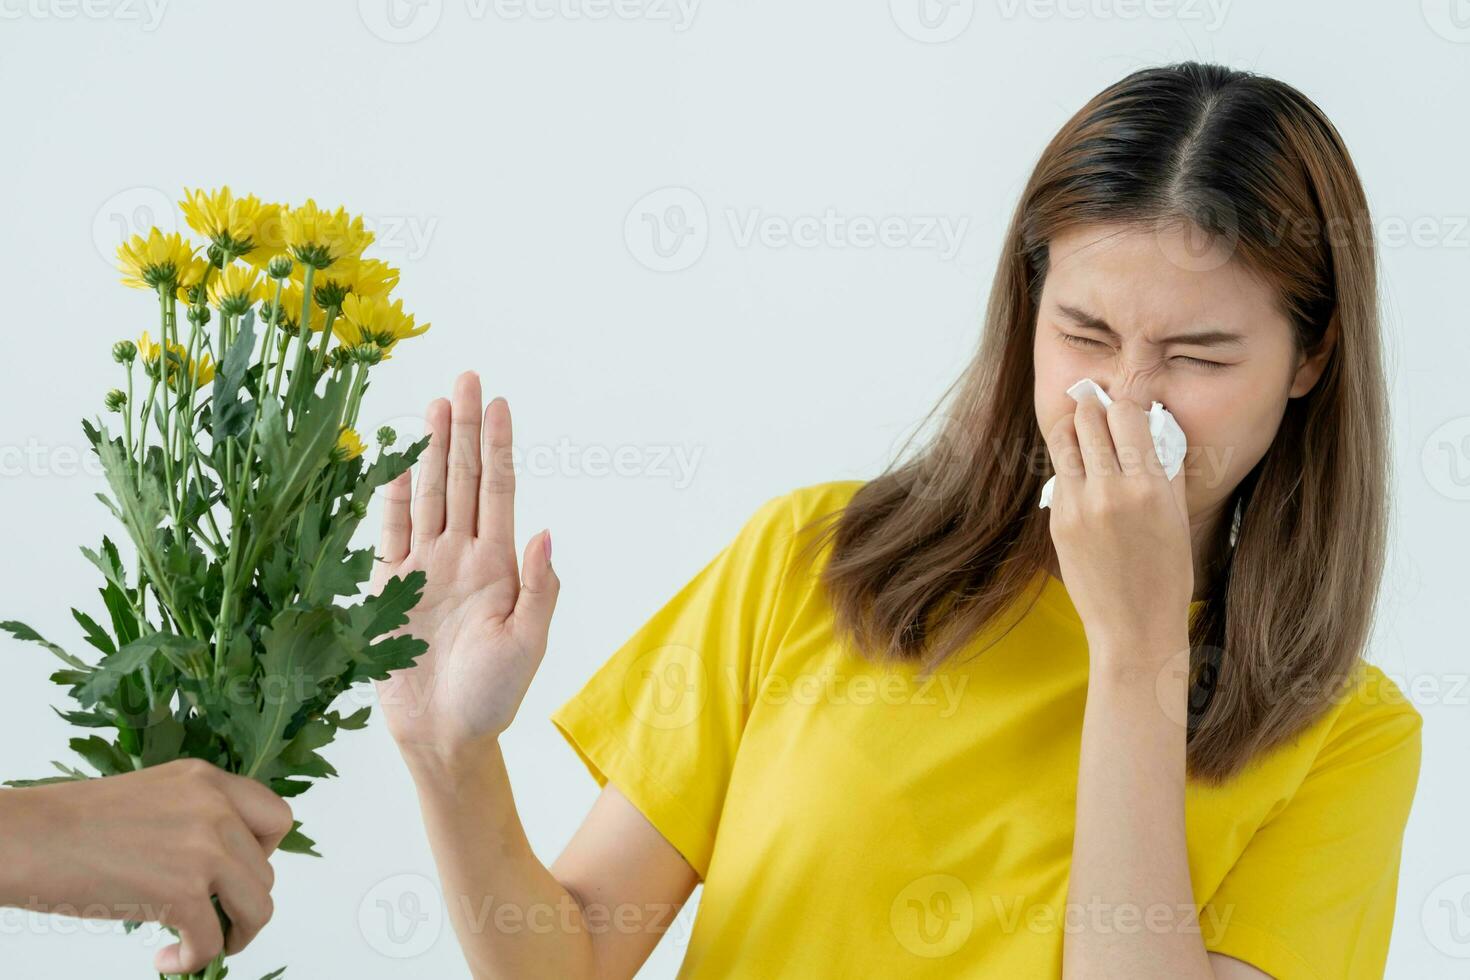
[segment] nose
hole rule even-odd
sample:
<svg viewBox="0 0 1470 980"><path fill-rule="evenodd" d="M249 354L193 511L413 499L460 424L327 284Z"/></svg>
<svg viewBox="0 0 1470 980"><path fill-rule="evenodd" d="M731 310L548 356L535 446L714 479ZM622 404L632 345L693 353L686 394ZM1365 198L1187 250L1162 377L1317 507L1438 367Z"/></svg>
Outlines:
<svg viewBox="0 0 1470 980"><path fill-rule="evenodd" d="M1103 377L1094 378L1112 400L1126 399L1147 409L1154 400L1162 400L1156 379L1131 372L1122 372Z"/></svg>

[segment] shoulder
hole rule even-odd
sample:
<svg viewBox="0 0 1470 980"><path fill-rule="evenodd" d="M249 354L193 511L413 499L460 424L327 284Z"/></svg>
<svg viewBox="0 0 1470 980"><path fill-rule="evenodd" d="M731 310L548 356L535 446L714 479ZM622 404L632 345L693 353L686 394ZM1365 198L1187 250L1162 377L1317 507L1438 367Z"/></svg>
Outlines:
<svg viewBox="0 0 1470 980"><path fill-rule="evenodd" d="M1323 722L1323 736L1312 768L1318 770L1369 764L1392 773L1412 787L1417 778L1421 750L1422 714L1394 680L1377 666L1360 660Z"/></svg>
<svg viewBox="0 0 1470 980"><path fill-rule="evenodd" d="M1405 735L1422 729L1422 714L1394 680L1376 665L1359 660L1342 697L1338 699L1328 741L1339 741L1344 738L1389 733Z"/></svg>
<svg viewBox="0 0 1470 980"><path fill-rule="evenodd" d="M817 519L843 510L856 494L868 481L859 479L825 481L803 485L787 491L778 498L788 510L796 528L800 528Z"/></svg>
<svg viewBox="0 0 1470 980"><path fill-rule="evenodd" d="M822 535L829 523L821 518L839 514L866 481L860 480L832 480L802 485L768 497L747 513L740 528L721 553L721 559L745 570L776 591L784 591L787 580L799 579L809 584L814 580L814 574L831 542Z"/></svg>

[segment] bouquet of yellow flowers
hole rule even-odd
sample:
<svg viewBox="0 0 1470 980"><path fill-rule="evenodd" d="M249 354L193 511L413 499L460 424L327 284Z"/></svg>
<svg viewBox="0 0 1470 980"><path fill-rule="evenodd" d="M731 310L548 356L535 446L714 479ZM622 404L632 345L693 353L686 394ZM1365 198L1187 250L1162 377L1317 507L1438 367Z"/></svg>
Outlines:
<svg viewBox="0 0 1470 980"><path fill-rule="evenodd" d="M97 772L107 776L183 758L200 758L292 797L336 771L319 752L340 731L363 727L369 708L343 715L331 706L352 685L411 665L427 644L397 632L422 593L423 572L390 580L379 593L347 606L371 573L374 552L348 545L374 491L410 467L428 443L427 436L402 452L388 451L397 436L385 427L376 434L380 449L370 464L355 427L370 374L404 340L428 330L391 297L399 271L363 253L374 239L359 216L319 209L312 200L290 208L222 189L188 192L180 206L191 229L209 240L202 252L178 233L137 235L117 250L125 284L156 294L157 334L116 342L111 355L126 373L126 385L106 394L106 409L122 415L121 432L82 421L112 493L98 495L124 526L137 562L131 570L112 539L82 551L101 573L105 625L77 608L71 612L100 658L89 664L16 621L0 623L12 636L42 644L64 662L53 677L78 705L61 717L95 733L71 739L70 747ZM93 778L81 769L56 763L62 775L10 785ZM316 854L297 824L281 849ZM195 977L217 980L228 973L222 956Z"/></svg>

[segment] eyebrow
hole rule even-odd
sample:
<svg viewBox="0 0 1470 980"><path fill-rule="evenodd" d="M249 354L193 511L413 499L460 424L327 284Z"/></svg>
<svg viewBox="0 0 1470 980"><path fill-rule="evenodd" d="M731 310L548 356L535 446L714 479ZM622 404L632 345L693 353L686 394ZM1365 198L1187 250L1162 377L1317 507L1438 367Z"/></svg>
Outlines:
<svg viewBox="0 0 1470 980"><path fill-rule="evenodd" d="M1227 347L1245 348L1247 339L1242 334L1216 329L1177 334L1166 338L1161 343L1168 344L1183 344L1212 347ZM1064 304L1058 304L1058 310L1065 316L1081 326L1100 331L1114 337L1121 337L1105 320L1087 312Z"/></svg>

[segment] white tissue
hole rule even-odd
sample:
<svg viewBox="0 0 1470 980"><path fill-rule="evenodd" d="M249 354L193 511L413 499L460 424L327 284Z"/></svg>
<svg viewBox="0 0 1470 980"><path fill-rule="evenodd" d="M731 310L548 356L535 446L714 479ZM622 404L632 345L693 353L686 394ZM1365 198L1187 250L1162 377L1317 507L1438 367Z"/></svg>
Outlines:
<svg viewBox="0 0 1470 980"><path fill-rule="evenodd" d="M1171 413L1159 401L1153 401L1148 411L1148 423L1155 451L1169 480L1177 475L1186 454L1187 442L1184 434ZM1082 378L1066 390L1075 401L1081 401L1081 392L1090 387L1105 407L1111 404L1111 398L1091 378ZM1043 487L1039 506L1043 508L1049 507L1056 477L1052 476Z"/></svg>

